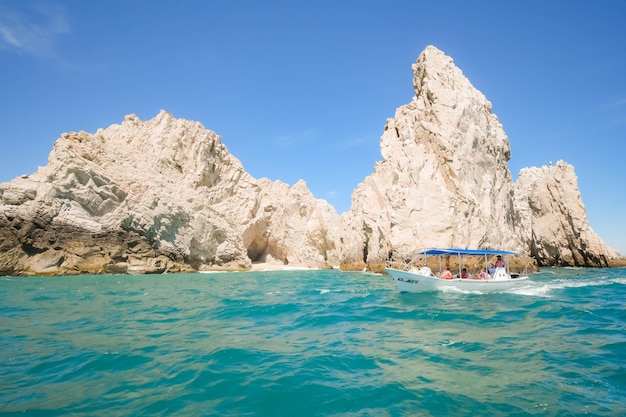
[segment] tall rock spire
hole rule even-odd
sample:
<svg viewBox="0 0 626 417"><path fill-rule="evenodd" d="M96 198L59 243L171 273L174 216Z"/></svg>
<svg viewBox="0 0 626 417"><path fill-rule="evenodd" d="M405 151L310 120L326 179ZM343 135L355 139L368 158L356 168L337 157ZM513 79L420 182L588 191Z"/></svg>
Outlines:
<svg viewBox="0 0 626 417"><path fill-rule="evenodd" d="M345 242L343 253L348 260L362 255L364 262L380 262L392 252L401 256L410 256L417 248L440 247L500 248L517 251L536 257L540 264L581 265L606 266L608 257L618 257L620 253L607 247L589 226L572 167L561 161L556 167L527 169L520 172L519 184L514 184L508 165L511 155L509 141L489 101L478 91L455 65L452 59L433 46L428 46L413 65L413 83L415 94L411 102L397 109L394 117L388 120L379 143L383 159L353 193L351 210L343 215Z"/></svg>
<svg viewBox="0 0 626 417"><path fill-rule="evenodd" d="M491 113L491 103L469 81L451 59L433 46L428 46L413 65L413 80L415 95L410 103L397 109L394 118L388 120L380 142L383 161L377 164L374 172L359 185L353 195L353 206L345 216L348 232L360 236L371 259L385 257L390 250L409 256L416 248L436 246L481 247L503 247L515 250L524 249L516 238L513 217L513 184L507 161L511 158L508 139L495 115ZM354 255L358 250L354 248L350 251Z"/></svg>

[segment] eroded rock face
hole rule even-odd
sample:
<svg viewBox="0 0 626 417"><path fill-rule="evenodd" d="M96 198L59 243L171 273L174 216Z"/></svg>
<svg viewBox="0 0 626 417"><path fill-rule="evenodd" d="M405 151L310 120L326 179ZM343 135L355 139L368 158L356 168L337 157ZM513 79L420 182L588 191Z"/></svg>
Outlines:
<svg viewBox="0 0 626 417"><path fill-rule="evenodd" d="M82 132L63 135L55 144L47 165L31 176L0 185L0 235L3 250L0 256L0 274L67 274L83 272L158 272L213 268L248 269L252 260L322 264L333 255L334 244L326 240L326 227L337 227L337 213L324 201L316 200L302 182L290 187L282 183L255 179L245 172L240 162L230 154L217 135L195 122L173 118L168 112L162 112L153 119L144 122L131 115L120 125L113 125L92 135Z"/></svg>
<svg viewBox="0 0 626 417"><path fill-rule="evenodd" d="M365 263L379 263L392 253L397 256L410 257L417 249L431 247L503 248L536 257L540 264L607 266L606 258L619 256L618 252L608 248L589 226L572 167L560 162L557 167L523 170L517 184L513 183L508 165L511 155L508 139L489 102L469 81L447 56L434 47L428 46L413 66L415 96L410 103L397 109L395 117L388 120L380 142L383 159L353 193L351 210L343 215L345 249L343 253L345 261L361 257Z"/></svg>
<svg viewBox="0 0 626 417"><path fill-rule="evenodd" d="M521 238L526 244L525 250L543 265L596 266L607 266L607 258L620 257L618 252L606 246L602 240L592 229L588 223L585 210L577 184L577 177L572 166L560 160L555 166L536 168L526 168L521 170L515 187L516 205Z"/></svg>
<svg viewBox="0 0 626 417"><path fill-rule="evenodd" d="M588 225L573 168L567 164L522 170L515 185L507 165L511 155L508 139L488 100L476 90L448 56L432 46L426 48L413 66L414 99L388 120L379 143L383 159L353 193L351 209L340 217L326 201L315 199L302 180L294 185L251 177L215 134L198 123L176 118L164 111L144 122L131 114L120 124L90 134L83 132L64 134L55 144L46 166L31 175L0 184L0 274L153 273L213 269L248 269L254 261L313 267L327 267L338 264L357 267L384 262L390 253L408 257L420 248L449 246L508 249L534 256L542 264L606 266L606 259L620 255L606 246Z"/></svg>
<svg viewBox="0 0 626 417"><path fill-rule="evenodd" d="M507 161L511 154L507 137L496 116L491 113L491 104L479 91L474 88L450 58L434 47L427 47L413 66L415 96L410 103L397 109L395 117L388 120L380 144L383 160L376 164L374 173L358 186L353 195L353 205L345 217L349 233L358 236L350 240L360 242L352 247L350 254L354 256L361 242L366 248L367 261L380 262L391 250L408 257L418 248L431 247L503 247L518 251L524 248L517 239L513 203L513 184Z"/></svg>

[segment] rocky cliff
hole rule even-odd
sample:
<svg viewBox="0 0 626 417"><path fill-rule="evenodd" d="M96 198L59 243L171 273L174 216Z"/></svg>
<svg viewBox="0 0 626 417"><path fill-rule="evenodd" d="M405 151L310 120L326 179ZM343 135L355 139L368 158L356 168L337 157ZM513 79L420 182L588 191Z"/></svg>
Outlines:
<svg viewBox="0 0 626 417"><path fill-rule="evenodd" d="M370 262L383 258L391 251L399 252L400 256L408 256L418 247L496 247L522 251L523 245L517 238L513 202L513 184L507 163L511 155L508 139L495 115L491 114L491 103L477 90L454 64L450 58L434 47L427 47L413 66L415 95L410 103L397 109L395 117L387 121L380 143L383 160L375 166L375 172L355 189L351 210L343 217L350 233L357 235L359 244L350 249L352 257L359 246L364 246Z"/></svg>
<svg viewBox="0 0 626 417"><path fill-rule="evenodd" d="M565 265L606 266L608 259L620 257L618 252L606 246L602 240L592 229L587 220L586 213L577 184L577 177L572 166L560 160L555 166L536 168L524 168L519 174L515 189L516 222L520 225L520 240L524 242L524 251L537 260L540 265Z"/></svg>
<svg viewBox="0 0 626 417"><path fill-rule="evenodd" d="M142 121L131 115L120 125L113 125L92 135L84 132L65 134L56 141L47 165L34 174L0 185L0 274L53 274L127 272L169 272L212 268L247 269L255 261L317 266L336 261L338 256L330 236L339 229L336 211L323 200L316 200L302 181L290 187L284 183L252 178L221 142L219 137L198 123L176 118L163 111L152 120Z"/></svg>
<svg viewBox="0 0 626 417"><path fill-rule="evenodd" d="M452 59L433 46L428 46L413 66L413 82L415 95L410 103L397 109L394 118L388 120L380 144L383 160L377 163L374 170L354 191L351 210L343 215L344 233L351 244L344 249L343 255L349 260L361 254L366 262L378 263L392 252L398 256L409 257L418 248L435 247L505 248L534 256L541 265L582 265L607 266L607 258L620 256L617 252L607 247L589 226L572 167L562 162L555 167L523 170L515 185L508 166L511 154L508 138L492 109L492 105L470 82L454 64Z"/></svg>
<svg viewBox="0 0 626 417"><path fill-rule="evenodd" d="M605 245L588 224L572 166L560 162L554 167L525 169L514 184L507 164L512 155L507 137L489 103L445 54L433 47L427 47L413 66L414 98L387 121L380 143L383 159L353 193L351 209L340 217L324 200L315 199L302 180L291 187L283 182L252 178L222 143L220 137L196 122L174 118L166 111L145 122L132 115L121 123L91 134L83 132L65 134L56 141L46 166L31 174L0 185L0 274L22 275L46 274L171 272L210 269L246 269L257 262L325 268L339 263L356 266L383 262L391 252L408 256L418 248L433 246L504 248L534 256L541 264L586 265L604 266L606 259L620 255Z"/></svg>

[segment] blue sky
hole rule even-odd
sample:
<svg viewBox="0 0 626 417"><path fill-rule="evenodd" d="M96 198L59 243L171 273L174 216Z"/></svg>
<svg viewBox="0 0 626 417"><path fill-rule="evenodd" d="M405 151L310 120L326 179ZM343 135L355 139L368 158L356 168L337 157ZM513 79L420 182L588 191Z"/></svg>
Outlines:
<svg viewBox="0 0 626 417"><path fill-rule="evenodd" d="M379 141L387 118L413 97L411 65L429 43L450 56L477 88L487 96L509 137L512 151L510 166L514 179L522 167L546 165L561 159L574 165L591 226L610 245L626 255L626 199L623 186L626 180L626 2L618 1L381 1L163 1L155 0L61 1L0 0L0 183L45 165L52 145L63 132L84 130L90 132L121 122L126 114L136 114L143 119L153 118L162 108L177 117L198 121L221 136L223 142L252 176L281 180L291 185L303 178L316 197L328 200L340 213L349 209L351 192L373 169L375 162L380 160Z"/></svg>

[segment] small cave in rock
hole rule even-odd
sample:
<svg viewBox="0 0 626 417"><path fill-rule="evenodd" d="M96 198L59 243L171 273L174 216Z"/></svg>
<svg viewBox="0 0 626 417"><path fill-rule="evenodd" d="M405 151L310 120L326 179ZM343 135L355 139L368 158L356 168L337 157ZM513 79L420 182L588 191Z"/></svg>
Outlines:
<svg viewBox="0 0 626 417"><path fill-rule="evenodd" d="M266 257L266 252L268 245L268 241L260 236L256 236L247 246L247 255L252 262L255 263L264 262Z"/></svg>
<svg viewBox="0 0 626 417"><path fill-rule="evenodd" d="M21 245L23 252L27 254L29 256L33 256L37 254L45 252L46 249L37 247L31 244L32 243L26 243L26 242Z"/></svg>

